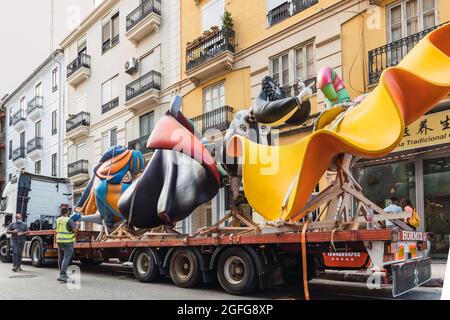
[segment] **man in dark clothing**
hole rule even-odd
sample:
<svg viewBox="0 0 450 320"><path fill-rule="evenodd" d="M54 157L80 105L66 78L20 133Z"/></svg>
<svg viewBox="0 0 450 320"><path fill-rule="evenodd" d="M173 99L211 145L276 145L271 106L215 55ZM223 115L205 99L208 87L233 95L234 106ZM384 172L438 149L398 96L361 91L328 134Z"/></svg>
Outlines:
<svg viewBox="0 0 450 320"><path fill-rule="evenodd" d="M19 212L16 215L16 221L10 224L7 229L7 234L11 234L11 245L13 253L13 265L12 272L22 271L21 264L22 266L22 256L26 237L29 233L29 229L27 225L22 220L22 216Z"/></svg>

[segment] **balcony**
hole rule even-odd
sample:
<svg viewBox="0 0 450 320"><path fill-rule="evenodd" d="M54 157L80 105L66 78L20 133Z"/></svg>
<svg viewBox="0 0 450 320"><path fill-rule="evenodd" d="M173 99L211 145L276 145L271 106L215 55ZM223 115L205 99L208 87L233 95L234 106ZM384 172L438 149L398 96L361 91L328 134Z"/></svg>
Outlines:
<svg viewBox="0 0 450 320"><path fill-rule="evenodd" d="M41 96L37 96L29 102L27 108L27 114L29 118L33 121L35 121L42 117L43 113L43 97Z"/></svg>
<svg viewBox="0 0 450 320"><path fill-rule="evenodd" d="M12 119L12 123L15 129L19 132L23 131L25 129L26 125L26 118L25 111L23 110L19 110L13 115Z"/></svg>
<svg viewBox="0 0 450 320"><path fill-rule="evenodd" d="M16 149L15 149L12 154L12 159L17 168L21 168L25 166L26 162L26 152L25 147L20 147Z"/></svg>
<svg viewBox="0 0 450 320"><path fill-rule="evenodd" d="M132 150L138 150L140 151L145 155L143 156L148 155L151 153L151 150L146 147L150 135L146 135L144 136L139 138L131 141L128 144L128 148Z"/></svg>
<svg viewBox="0 0 450 320"><path fill-rule="evenodd" d="M77 161L69 164L68 167L68 176L72 181L75 184L80 184L84 182L89 180L89 171L88 160L79 160Z"/></svg>
<svg viewBox="0 0 450 320"><path fill-rule="evenodd" d="M150 71L131 83L126 86L126 100L125 104L130 110L135 111L139 110L141 108L154 106L159 103L160 94L161 86L161 74L156 71Z"/></svg>
<svg viewBox="0 0 450 320"><path fill-rule="evenodd" d="M267 15L267 23L268 27L270 27L297 14L297 13L301 12L318 3L318 0L293 0L291 1L287 1L275 8L269 11Z"/></svg>
<svg viewBox="0 0 450 320"><path fill-rule="evenodd" d="M413 47L430 32L438 28L439 26L430 28L409 36L372 50L368 52L369 85L373 85L377 84L383 71L390 67L398 65L402 59L406 56Z"/></svg>
<svg viewBox="0 0 450 320"><path fill-rule="evenodd" d="M118 97L102 105L102 114L103 114L115 108L119 105L119 99Z"/></svg>
<svg viewBox="0 0 450 320"><path fill-rule="evenodd" d="M199 41L195 41L186 48L186 74L195 85L197 85L202 81L213 75L216 75L225 71L231 71L234 62L235 44L235 32L231 29L224 28L224 29L214 32L211 35L204 37Z"/></svg>
<svg viewBox="0 0 450 320"><path fill-rule="evenodd" d="M126 17L126 33L125 35L129 41L133 43L136 47L140 41L153 32L158 32L161 22L161 0L147 0L142 3Z"/></svg>
<svg viewBox="0 0 450 320"><path fill-rule="evenodd" d="M27 142L27 153L31 160L36 161L40 159L42 157L43 151L42 152L43 146L43 141L42 137L35 137L35 138Z"/></svg>
<svg viewBox="0 0 450 320"><path fill-rule="evenodd" d="M86 112L81 112L77 114L69 117L69 118L66 122L66 137L70 140L74 141L80 139L85 138L89 135L90 119L90 113Z"/></svg>
<svg viewBox="0 0 450 320"><path fill-rule="evenodd" d="M191 120L194 124L197 131L203 134L208 130L216 129L217 130L224 131L228 128L232 121L234 116L234 111L232 107L228 106L224 106L205 113L199 116L192 118Z"/></svg>
<svg viewBox="0 0 450 320"><path fill-rule="evenodd" d="M84 53L82 53L74 60L67 66L67 81L70 86L75 87L82 82L86 80L90 77L90 56Z"/></svg>

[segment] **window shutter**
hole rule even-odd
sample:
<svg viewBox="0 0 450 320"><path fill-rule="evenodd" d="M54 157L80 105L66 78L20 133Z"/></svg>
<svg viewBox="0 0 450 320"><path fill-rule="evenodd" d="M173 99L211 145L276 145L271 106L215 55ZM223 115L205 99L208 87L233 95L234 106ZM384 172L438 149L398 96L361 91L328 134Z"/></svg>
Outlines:
<svg viewBox="0 0 450 320"><path fill-rule="evenodd" d="M104 43L110 40L110 22L109 20L103 25L102 30L102 43Z"/></svg>

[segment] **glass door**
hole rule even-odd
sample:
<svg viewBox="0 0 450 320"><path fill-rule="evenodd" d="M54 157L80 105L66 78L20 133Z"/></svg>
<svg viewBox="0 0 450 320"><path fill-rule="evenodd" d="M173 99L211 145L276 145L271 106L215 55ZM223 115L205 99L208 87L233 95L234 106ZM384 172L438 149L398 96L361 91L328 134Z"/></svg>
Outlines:
<svg viewBox="0 0 450 320"><path fill-rule="evenodd" d="M433 238L431 242L431 255L435 258L443 258L447 259L449 248L450 220L450 156L431 159L425 159L423 163L424 179L424 194L425 216L425 231L433 233Z"/></svg>

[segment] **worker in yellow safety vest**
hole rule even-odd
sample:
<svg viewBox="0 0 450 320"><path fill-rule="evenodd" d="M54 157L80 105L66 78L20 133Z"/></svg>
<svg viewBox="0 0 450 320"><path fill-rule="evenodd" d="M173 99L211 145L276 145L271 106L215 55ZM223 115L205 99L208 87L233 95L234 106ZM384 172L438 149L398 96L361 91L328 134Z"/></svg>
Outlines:
<svg viewBox="0 0 450 320"><path fill-rule="evenodd" d="M58 264L60 272L59 277L57 280L63 282L68 282L67 270L71 262L74 250L73 246L76 240L76 232L78 228L76 224L69 216L69 209L66 207L61 207L61 215L56 221L56 240L58 247Z"/></svg>

